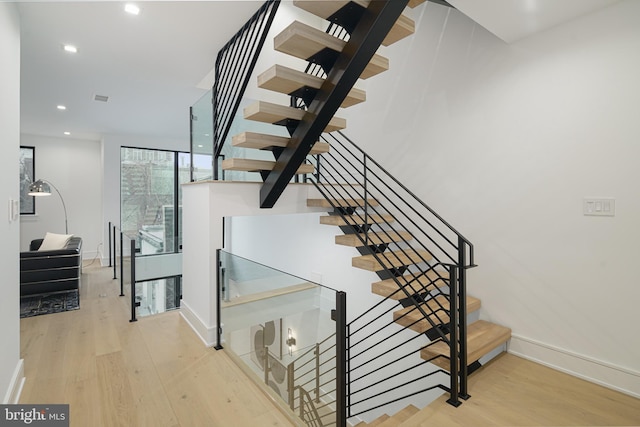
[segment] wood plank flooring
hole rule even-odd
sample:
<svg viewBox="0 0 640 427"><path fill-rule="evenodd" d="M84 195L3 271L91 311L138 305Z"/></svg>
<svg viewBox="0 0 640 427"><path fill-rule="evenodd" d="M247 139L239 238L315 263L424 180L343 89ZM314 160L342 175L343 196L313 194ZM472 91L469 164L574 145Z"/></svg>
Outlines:
<svg viewBox="0 0 640 427"><path fill-rule="evenodd" d="M84 269L80 310L25 319L21 319L21 353L25 363L26 382L20 399L21 403L70 403L72 427L123 426L242 427L289 426L293 425L260 390L241 371L224 352L206 348L176 311L129 323L128 305L124 297L119 297L118 281L113 281L111 269L92 266ZM640 400L595 385L510 355L503 355L470 377L470 399L458 408L453 408L441 398L402 423L402 427L495 426L640 426Z"/></svg>
<svg viewBox="0 0 640 427"><path fill-rule="evenodd" d="M29 318L21 320L21 352L25 362L26 380L20 403L70 403L71 426L84 427L118 426L127 427L175 426L194 427L202 426L225 427L294 426L224 353L204 346L177 312L145 318L130 324L126 297L119 297L119 282L112 279L112 269L91 267L84 269L80 310Z"/></svg>

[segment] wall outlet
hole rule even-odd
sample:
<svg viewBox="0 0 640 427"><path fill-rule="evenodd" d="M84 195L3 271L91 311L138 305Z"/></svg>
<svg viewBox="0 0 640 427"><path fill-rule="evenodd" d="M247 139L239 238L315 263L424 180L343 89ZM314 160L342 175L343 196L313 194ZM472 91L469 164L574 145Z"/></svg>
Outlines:
<svg viewBox="0 0 640 427"><path fill-rule="evenodd" d="M9 199L8 204L8 218L10 223L18 220L20 212L20 205L19 200Z"/></svg>
<svg viewBox="0 0 640 427"><path fill-rule="evenodd" d="M611 198L583 198L583 214L586 216L615 216L615 199Z"/></svg>

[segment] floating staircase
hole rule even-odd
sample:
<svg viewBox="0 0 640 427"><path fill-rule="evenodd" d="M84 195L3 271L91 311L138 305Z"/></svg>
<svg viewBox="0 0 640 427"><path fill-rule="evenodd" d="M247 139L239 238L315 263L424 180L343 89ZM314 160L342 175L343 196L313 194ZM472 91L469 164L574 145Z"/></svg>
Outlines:
<svg viewBox="0 0 640 427"><path fill-rule="evenodd" d="M278 64L274 65L258 75L257 84L259 88L298 97L304 101L307 107L314 101L327 82L327 77L349 43L349 37L340 38L319 29L298 21L294 21L274 37L273 45L275 50L320 66L325 75L314 75ZM222 164L222 170L258 172L266 183L271 172L284 173L277 165L283 152L296 149L299 140L295 138L286 138L274 135L246 132L233 138L233 147L273 151L274 161L256 160L237 158L225 159ZM314 120L305 109L262 101L258 101L244 108L244 119L282 126L294 137L296 131L305 120ZM347 27L349 31L354 31L361 17L370 5L368 0L351 1L294 1L296 6L320 17ZM394 22L381 42L383 46L388 46L411 35L415 29L414 21L402 13ZM389 60L375 52L357 73L361 79L367 79L389 69ZM340 100L339 107L346 108L366 101L366 92L349 84L348 90ZM332 132L346 128L346 121L334 115L334 110L327 123L321 130L325 132ZM315 144L305 143L304 155L326 153L329 145L318 147L318 135L312 138ZM304 164L304 156L292 174L305 174L313 172L313 168ZM425 0L408 2L412 8Z"/></svg>
<svg viewBox="0 0 640 427"><path fill-rule="evenodd" d="M328 209L329 215L319 217L321 224L339 227L343 234L336 236L336 244L355 248L360 254L352 258L352 266L376 273L381 280L371 283L371 292L398 306L388 314L387 324L406 333L424 335L425 346L408 356L431 363L443 370L455 372L459 366L449 360L453 333L459 316L452 316L452 302L463 304L466 312L479 311L481 301L467 295L462 303L448 294L450 288L464 283L465 271L474 265L455 254L443 262L440 238L416 239L415 230L399 225L394 201L383 203L384 194L372 196L365 183L347 184L328 184L342 181L335 178L321 184L319 168L307 162L307 155L331 156L334 150L324 139L327 134L337 133L346 127L347 121L334 115L339 108L348 108L366 101L366 92L353 86L358 79L368 79L388 70L391 65L386 57L375 52L378 47L391 45L411 35L415 29L415 22L402 13L403 6L415 7L427 0L377 2L368 0L342 0L320 1L294 0L295 5L324 19L347 31L348 35L339 37L296 20L274 37L274 49L316 65L321 71L315 75L276 64L259 74L257 82L259 88L292 96L292 103L286 106L258 100L244 109L244 119L285 127L290 137L284 137L265 133L245 132L233 137L235 147L273 152L274 161L233 158L223 160L222 169L261 173L264 184L261 193L261 207L271 207L295 174L317 174L315 183L324 195L324 199L308 199L307 206ZM460 328L467 331L466 352L468 365L476 366L479 359L509 341L511 329L485 321L476 321ZM396 426L416 412L417 408L410 406L392 416L384 415L364 426ZM354 185L364 189L364 195L350 193ZM452 374L452 384L459 380ZM456 250L465 251L461 243ZM453 270L459 274L454 282ZM448 4L443 0L436 0L441 4Z"/></svg>

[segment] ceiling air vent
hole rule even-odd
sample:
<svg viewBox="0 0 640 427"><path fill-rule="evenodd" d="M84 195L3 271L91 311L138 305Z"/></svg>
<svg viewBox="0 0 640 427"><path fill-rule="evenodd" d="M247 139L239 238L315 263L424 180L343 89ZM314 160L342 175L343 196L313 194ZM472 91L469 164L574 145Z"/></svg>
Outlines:
<svg viewBox="0 0 640 427"><path fill-rule="evenodd" d="M94 100L98 102L108 102L109 98L109 97L104 95L100 95L96 94L95 96L94 94Z"/></svg>

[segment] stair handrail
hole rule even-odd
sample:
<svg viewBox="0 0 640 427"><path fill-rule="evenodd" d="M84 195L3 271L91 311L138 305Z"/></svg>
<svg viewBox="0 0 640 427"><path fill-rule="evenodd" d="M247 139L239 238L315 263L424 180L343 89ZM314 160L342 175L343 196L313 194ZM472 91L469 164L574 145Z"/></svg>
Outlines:
<svg viewBox="0 0 640 427"><path fill-rule="evenodd" d="M456 237L449 239L441 231L422 215L417 215L424 221L455 249L455 254L450 254L432 238L427 236L448 258L442 259L434 256L437 262L431 265L427 264L425 258L419 257L427 266L423 274L440 266L450 272L449 282L455 283L453 295L445 292L452 308L447 313L442 306L426 309L413 293L415 289L411 282L418 282L424 292L419 296L423 300L437 301L434 296L445 294L435 283L438 279L433 279L425 286L419 283L419 277L412 271L406 275L414 278L406 283L401 282L406 276L393 277L399 288L397 292L404 293L404 301L413 306L430 325L435 332L431 342L425 348L438 341L444 341L450 348L450 386L438 384L400 398L403 398L435 388L446 390L451 396L448 401L453 405L460 404L459 398L467 398L466 323L466 269L474 267L473 244L459 232L378 163L374 160L343 133L337 132L363 157L359 164L365 171L359 171L358 167L351 165L363 180L357 180L348 166L344 167L345 173L337 172L338 176L332 175L332 166L328 159L336 159L335 149L338 139L332 134L322 138L326 143L332 137L332 150L317 166L315 175L310 180L327 200L340 197L334 194L328 194L327 189L333 190L331 186L326 186L321 177L325 176L327 181L349 183L349 176L358 182L359 190L352 186L347 188L356 191L355 195L348 193L346 197L362 197L363 201L357 208L363 210L364 214L355 211L348 214L360 217L360 221L364 223L365 237L358 235L364 245L369 243L367 229L371 215L378 214L378 210L382 209L369 202L370 197L375 199L375 191L380 191L376 184L370 181L372 174L382 182L389 181L393 183L427 212L443 227ZM357 341L353 338L354 334L361 332L364 328L356 329L352 324L382 307L385 311L373 320L381 319L383 315L388 315L394 308L384 308L391 296L388 296L373 307L358 316L349 323L350 331L350 350L390 326L391 322ZM399 400L398 398L360 412L351 411L352 407L388 392L388 390L370 397L349 403L349 416L355 416ZM373 360L369 360L357 366L353 366L350 359L348 372L350 388L352 383L363 380L370 372L357 378L353 376L355 370L361 369ZM380 264L400 256L394 253L389 254L372 251L372 255ZM376 346L394 336L389 336L360 352L362 354L369 352ZM371 169L371 165L375 167L384 179L379 178ZM344 219L346 213L341 211L338 206L333 207ZM405 345L422 335L416 335L400 345ZM388 229L381 229L378 233L389 235ZM402 254L407 255L407 248L399 248ZM418 369L425 361L408 369ZM358 393L372 386L371 385L354 391ZM395 390L412 382L411 381L391 389ZM406 356L404 356L384 366L385 368ZM394 207L399 208L390 197L389 201ZM423 242L418 242L423 248L428 248ZM435 291L427 289L432 285L435 287ZM440 313L448 316L449 320L445 317L440 317ZM413 225L417 227L414 221L409 218ZM407 241L403 239L405 244L411 247ZM377 360L381 356L373 355ZM448 332L452 332L451 336L447 337ZM357 156L350 151L350 155ZM416 320L412 325L420 321ZM384 381L392 377L388 376ZM394 220L398 219L392 215ZM445 325L444 329L439 327Z"/></svg>
<svg viewBox="0 0 640 427"><path fill-rule="evenodd" d="M336 338L336 332L312 346L306 351L297 357L287 365L288 399L290 407L293 411L300 410L300 417L305 419L302 415L302 411L301 406L296 406L295 391L300 390L306 394L310 400L310 404L316 413L319 408L328 407L337 404L335 397L327 401L327 397L336 392L336 389L326 390L321 390L322 387L337 380L337 366L325 366L333 359L331 358L323 362L320 358L332 350L337 351L337 343L333 342ZM320 417L320 419L324 418L336 412L337 411L333 411ZM311 377L303 383L297 382L307 376ZM321 384L321 377L330 376ZM306 387L310 385L312 390L310 392ZM315 394L315 398L311 399L311 393ZM315 405L322 403L319 407ZM305 371L300 372L304 367Z"/></svg>
<svg viewBox="0 0 640 427"><path fill-rule="evenodd" d="M213 144L213 178L217 181L219 173L218 160L234 119L244 95L254 69L280 4L281 0L267 0L258 10L220 50L216 56L215 67L215 82L213 88L213 114L212 118L214 131Z"/></svg>

